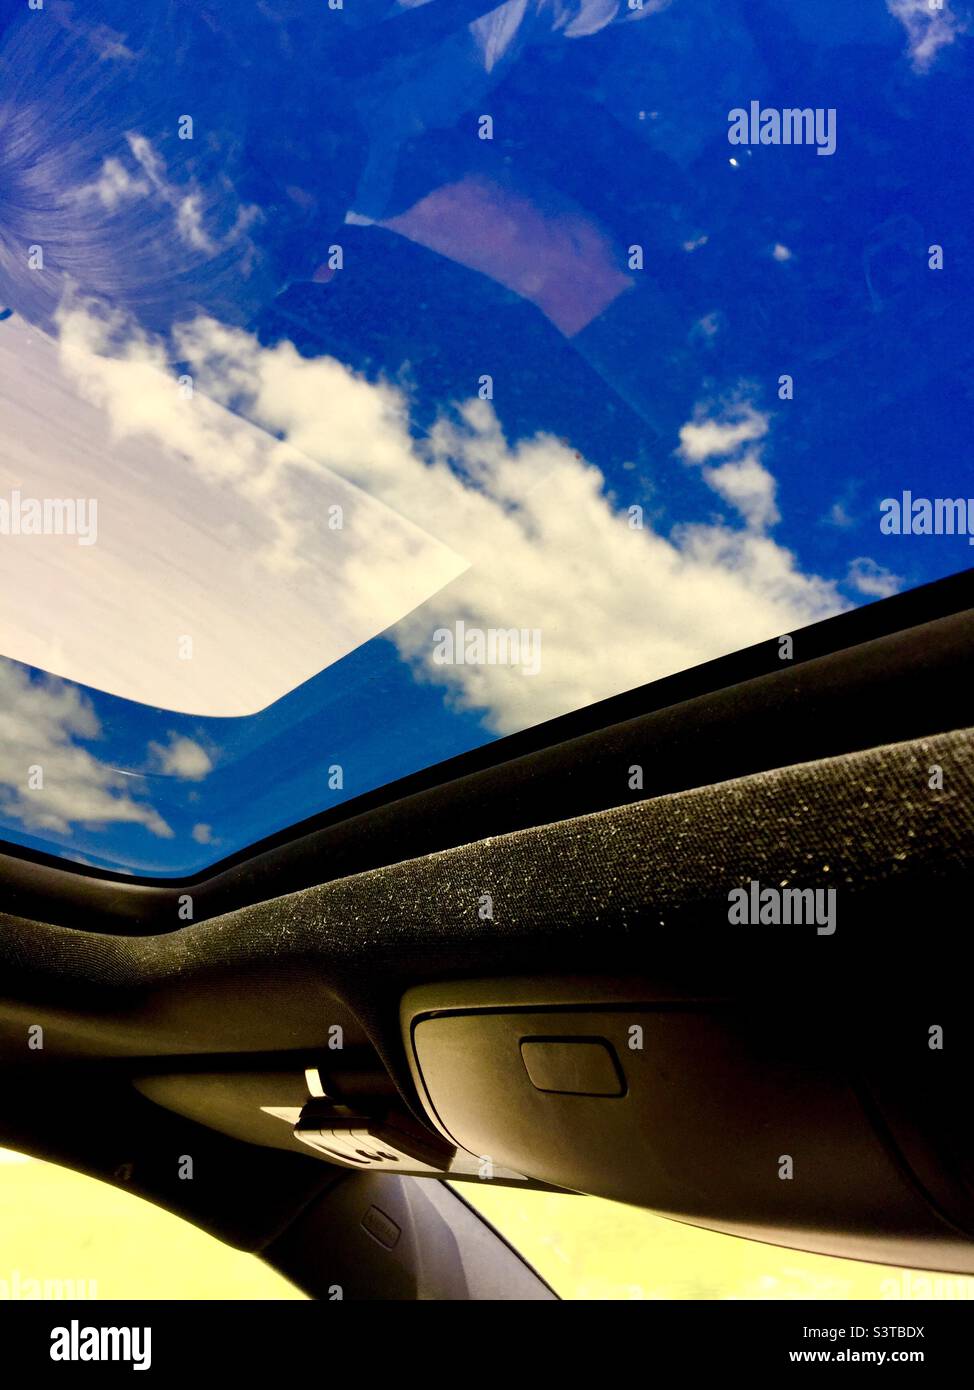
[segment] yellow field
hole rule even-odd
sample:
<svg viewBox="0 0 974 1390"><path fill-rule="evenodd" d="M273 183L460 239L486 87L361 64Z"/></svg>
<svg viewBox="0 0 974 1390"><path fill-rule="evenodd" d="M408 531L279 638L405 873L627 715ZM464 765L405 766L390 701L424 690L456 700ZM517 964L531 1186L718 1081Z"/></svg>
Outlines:
<svg viewBox="0 0 974 1390"><path fill-rule="evenodd" d="M0 1150L0 1297L10 1297L18 1279L21 1290L28 1279L83 1282L86 1290L94 1280L98 1299L299 1299L305 1296L255 1257L229 1248L183 1220L131 1194L63 1168Z"/></svg>
<svg viewBox="0 0 974 1390"><path fill-rule="evenodd" d="M902 1297L904 1289L913 1297L932 1296L925 1290L941 1289L939 1296L974 1298L974 1279L923 1273L799 1252L707 1231L599 1198L521 1191L470 1183L456 1189L514 1245L564 1299L858 1299Z"/></svg>
<svg viewBox="0 0 974 1390"><path fill-rule="evenodd" d="M832 1299L890 1297L890 1283L922 1292L934 1278L953 1291L939 1296L974 1298L974 1280L933 1276L795 1252L703 1231L599 1199L527 1192L465 1183L459 1191L514 1244L565 1299ZM180 1219L132 1195L68 1170L0 1150L0 1298L30 1296L31 1281L54 1281L53 1289L91 1291L99 1299L301 1299L303 1295L255 1257L234 1251Z"/></svg>

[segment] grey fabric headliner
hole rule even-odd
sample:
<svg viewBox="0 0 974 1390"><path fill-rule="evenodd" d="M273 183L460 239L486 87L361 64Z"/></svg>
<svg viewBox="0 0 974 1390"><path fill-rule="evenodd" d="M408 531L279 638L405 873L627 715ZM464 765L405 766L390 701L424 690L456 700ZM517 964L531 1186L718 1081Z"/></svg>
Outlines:
<svg viewBox="0 0 974 1390"><path fill-rule="evenodd" d="M389 1006L408 984L452 974L516 972L521 969L617 968L624 957L672 972L679 958L685 987L730 963L736 971L769 949L796 951L799 963L813 969L831 948L833 966L870 927L847 916L832 939L803 928L729 929L726 893L747 880L839 889L840 902L853 903L871 890L886 888L894 904L904 889L966 874L974 857L974 739L967 730L747 777L507 835L336 881L201 922L179 926L173 893L174 931L145 938L72 930L0 914L0 1032L22 1049L20 1025L30 1017L55 1025L55 1044L69 1051L85 1037L84 1052L144 1055L321 1046L334 1020L356 1029L348 1004L383 1051L394 1044L386 1022ZM928 787L933 764L943 767L943 790ZM492 897L493 919L478 914L483 893Z"/></svg>

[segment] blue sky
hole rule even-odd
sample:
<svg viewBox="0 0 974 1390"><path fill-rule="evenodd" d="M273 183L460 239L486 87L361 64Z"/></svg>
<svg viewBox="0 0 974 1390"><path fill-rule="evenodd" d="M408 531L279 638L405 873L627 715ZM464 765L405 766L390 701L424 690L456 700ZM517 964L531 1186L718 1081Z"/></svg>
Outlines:
<svg viewBox="0 0 974 1390"><path fill-rule="evenodd" d="M194 28L196 7L158 5L158 27L112 0L95 0L80 31L55 4L28 19L1 0L4 56L36 51L38 64L92 63L107 85L87 106L51 80L40 85L62 117L61 145L38 152L70 217L0 218L0 355L4 368L0 501L79 478L99 500L104 541L79 548L70 536L0 536L7 604L0 628L0 825L4 839L106 867L157 876L193 872L288 824L491 738L839 611L968 567L967 535L883 535L882 499L974 495L967 451L972 407L970 29L967 7L877 0L659 4L632 13L608 0L515 0L474 24L432 34L412 57L396 56L402 5L360 5L337 17L297 0L236 28L223 0ZM835 152L820 156L814 143L731 145L728 114L749 106L834 112ZM436 663L434 633L456 624L540 634L541 666ZM177 668L156 638L180 603L178 633L198 620L197 664ZM180 588L200 552L185 537L196 527L214 562L205 590ZM340 494L357 521L331 551L325 504ZM48 251L43 280L22 275L22 255L35 243ZM190 112L198 126L191 142L173 134ZM17 116L0 110L0 151ZM169 387L191 378L192 402Z"/></svg>

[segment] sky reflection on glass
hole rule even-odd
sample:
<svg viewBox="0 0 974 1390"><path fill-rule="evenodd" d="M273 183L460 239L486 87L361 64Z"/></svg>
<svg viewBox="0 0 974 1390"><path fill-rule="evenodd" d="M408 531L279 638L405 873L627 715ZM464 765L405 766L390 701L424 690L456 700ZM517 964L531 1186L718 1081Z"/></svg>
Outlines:
<svg viewBox="0 0 974 1390"><path fill-rule="evenodd" d="M0 308L0 584L0 834L10 842L141 875L193 873L269 833L501 734L971 564L967 534L885 534L882 501L972 494L967 449L971 386L969 16L957 3L932 12L923 0L619 3L614 0L512 0L500 6L271 0L264 6L106 1L34 11L0 0ZM806 143L730 143L729 112L833 111L834 152ZM98 500L98 539L13 533L14 510L69 489ZM457 623L466 636L513 630L537 640L536 660L457 659Z"/></svg>

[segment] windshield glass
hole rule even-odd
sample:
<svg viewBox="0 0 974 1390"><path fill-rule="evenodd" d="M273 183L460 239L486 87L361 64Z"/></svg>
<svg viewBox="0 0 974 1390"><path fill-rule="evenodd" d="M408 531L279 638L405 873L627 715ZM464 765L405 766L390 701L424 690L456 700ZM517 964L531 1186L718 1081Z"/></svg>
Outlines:
<svg viewBox="0 0 974 1390"><path fill-rule="evenodd" d="M968 16L947 0L775 0L316 0L25 3L0 2L0 836L78 862L157 877L194 873L271 833L469 748L703 661L968 566L974 531L966 426L973 405L969 303L972 179Z"/></svg>

